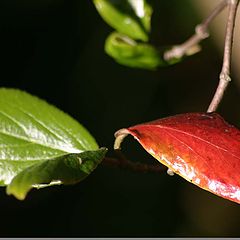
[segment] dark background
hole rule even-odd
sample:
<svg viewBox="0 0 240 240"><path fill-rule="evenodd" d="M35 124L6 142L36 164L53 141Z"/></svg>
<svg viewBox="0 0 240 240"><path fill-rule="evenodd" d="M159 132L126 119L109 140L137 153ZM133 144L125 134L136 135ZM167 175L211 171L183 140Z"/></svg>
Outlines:
<svg viewBox="0 0 240 240"><path fill-rule="evenodd" d="M101 146L109 147L108 156L114 156L112 149L115 131L123 127L183 112L206 111L217 84L221 65L221 56L210 39L204 42L202 52L177 65L160 69L154 72L128 68L117 64L103 52L104 40L112 30L99 16L90 0L86 0L0 0L0 80L1 86L18 88L45 99L71 115L84 125L93 135ZM220 198L189 183L178 176L170 177L164 172L160 174L131 172L126 170L106 167L101 165L85 181L73 186L61 186L31 191L26 200L22 202L6 195L4 187L0 189L0 237L104 237L108 236L117 237L131 236L136 237L184 237L225 236L232 237L240 235L240 205ZM200 22L200 18L192 7L190 0L175 0L167 1L151 0L155 10L153 17L151 42L159 46L180 43L192 34L196 24ZM218 111L229 121L240 127L240 115L237 108L240 97L239 91L233 80ZM152 163L157 162L141 148L130 136L123 144L123 151L131 160Z"/></svg>

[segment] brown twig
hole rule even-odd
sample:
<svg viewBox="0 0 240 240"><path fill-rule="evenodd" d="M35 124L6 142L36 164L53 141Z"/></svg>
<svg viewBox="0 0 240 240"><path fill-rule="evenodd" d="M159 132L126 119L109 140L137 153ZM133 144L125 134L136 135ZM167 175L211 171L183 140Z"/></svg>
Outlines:
<svg viewBox="0 0 240 240"><path fill-rule="evenodd" d="M209 24L210 24L215 17L228 5L229 0L222 0L217 6L205 20L200 24L196 26L195 30L195 34L188 39L188 40L183 43L179 45L174 46L173 48L169 50L164 53L164 59L166 60L170 60L176 58L180 58L189 53L198 51L199 47L197 47L199 42L205 39L209 36L208 29Z"/></svg>
<svg viewBox="0 0 240 240"><path fill-rule="evenodd" d="M142 172L161 173L167 170L167 168L163 165L159 164L154 165L146 164L138 162L134 162L126 159L124 155L119 151L116 152L118 156L117 158L113 158L107 157L104 158L103 163L104 165L112 167L116 167L133 171L138 172Z"/></svg>
<svg viewBox="0 0 240 240"><path fill-rule="evenodd" d="M230 75L230 69L231 63L232 49L233 39L234 29L236 17L237 9L239 2L239 0L229 0L228 2L229 6L229 10L227 24L226 28L225 41L224 51L223 62L222 71L221 69L219 84L212 100L207 111L210 112L216 111L217 108L223 97L225 91L228 85L231 80Z"/></svg>

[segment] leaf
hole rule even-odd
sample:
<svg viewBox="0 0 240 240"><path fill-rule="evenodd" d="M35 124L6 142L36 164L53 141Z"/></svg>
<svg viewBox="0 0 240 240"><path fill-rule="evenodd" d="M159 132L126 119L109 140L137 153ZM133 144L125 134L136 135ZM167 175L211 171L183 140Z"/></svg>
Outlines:
<svg viewBox="0 0 240 240"><path fill-rule="evenodd" d="M22 91L13 89L0 88L0 185L4 186L10 184L13 178L24 170L37 164L44 164L48 160L54 160L60 157L64 159L69 154L79 154L85 151L93 151L98 149L98 145L94 139L84 127L68 115L55 107L40 99Z"/></svg>
<svg viewBox="0 0 240 240"><path fill-rule="evenodd" d="M132 39L131 39L124 35L114 32L107 39L105 45L105 50L111 57L115 59L115 61L123 65L138 68L153 70L160 66L164 66L166 65L161 56L160 52L154 47L148 44L138 43Z"/></svg>
<svg viewBox="0 0 240 240"><path fill-rule="evenodd" d="M131 134L145 149L149 153L172 171L178 174L184 178L200 187L217 195L235 202L240 203L240 130L224 121L222 117L215 113L188 113L166 118L120 130L115 135L116 137L115 148L119 148L122 140L126 135Z"/></svg>
<svg viewBox="0 0 240 240"><path fill-rule="evenodd" d="M30 189L34 186L38 187L44 187L52 185L65 184L73 184L78 182L82 180L88 176L97 166L101 162L107 150L103 148L95 151L86 151L81 153L75 154L70 154L41 162L27 168L21 172L15 177L13 179L7 188L7 194L13 194L17 199L21 200L25 199L26 195Z"/></svg>
<svg viewBox="0 0 240 240"><path fill-rule="evenodd" d="M118 63L129 67L146 69L150 70L154 70L160 67L164 67L176 64L184 60L187 56L171 58L172 59L164 59L164 53L172 47L166 46L159 48L157 48L150 44L142 43L137 42L130 38L125 35L115 32L114 32L107 37L105 44L105 50L107 54L113 58Z"/></svg>
<svg viewBox="0 0 240 240"><path fill-rule="evenodd" d="M151 21L152 9L149 4L147 4L146 0L93 0L97 10L104 20L111 26L119 32L137 40L147 41L151 26Z"/></svg>

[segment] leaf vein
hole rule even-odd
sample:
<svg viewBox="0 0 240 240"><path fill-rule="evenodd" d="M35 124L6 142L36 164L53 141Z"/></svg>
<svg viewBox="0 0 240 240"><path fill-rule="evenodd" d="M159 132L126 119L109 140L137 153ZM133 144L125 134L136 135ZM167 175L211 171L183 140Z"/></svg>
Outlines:
<svg viewBox="0 0 240 240"><path fill-rule="evenodd" d="M231 152L230 152L226 149L222 147L218 146L215 144L204 139L190 133L188 133L184 131L177 129L164 126L159 125L154 127L161 128L167 130L178 132L197 139L210 145L225 152L226 152L234 157L238 159L240 159L240 157L239 157ZM147 125L150 126L152 125Z"/></svg>

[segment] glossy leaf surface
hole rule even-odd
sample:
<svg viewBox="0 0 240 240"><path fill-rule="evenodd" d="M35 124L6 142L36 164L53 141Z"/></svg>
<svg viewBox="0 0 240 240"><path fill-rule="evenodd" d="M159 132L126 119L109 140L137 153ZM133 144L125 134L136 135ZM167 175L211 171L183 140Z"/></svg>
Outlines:
<svg viewBox="0 0 240 240"><path fill-rule="evenodd" d="M160 52L154 47L148 44L143 43L139 43L131 39L124 35L117 33L112 33L107 39L105 45L105 51L117 62L123 65L138 68L153 70L162 65L166 65L161 56Z"/></svg>
<svg viewBox="0 0 240 240"><path fill-rule="evenodd" d="M238 129L224 121L222 117L215 113L188 113L166 118L120 130L116 134L116 143L115 147L118 148L122 140L127 134L131 134L147 151L163 164L171 170L191 182L202 188L229 200L240 203L240 132Z"/></svg>
<svg viewBox="0 0 240 240"><path fill-rule="evenodd" d="M119 32L137 40L148 41L148 34L150 31L151 23L151 19L152 9L148 3L144 0L93 0L94 3L99 13L106 22L115 29Z"/></svg>
<svg viewBox="0 0 240 240"><path fill-rule="evenodd" d="M73 184L78 182L82 180L88 176L97 166L101 161L106 153L106 149L101 149L94 151L86 151L81 153L75 154L70 154L53 159L42 161L27 168L18 174L11 182L7 187L7 193L13 195L20 200L23 200L28 192L32 187L44 187L52 185L67 184Z"/></svg>
<svg viewBox="0 0 240 240"><path fill-rule="evenodd" d="M69 154L79 154L85 151L93 151L98 149L98 145L94 139L84 127L68 115L55 107L38 98L19 90L1 88L0 91L0 184L3 186L8 185L17 174L30 167L36 164L40 164L47 160L52 160L62 156L63 158Z"/></svg>

